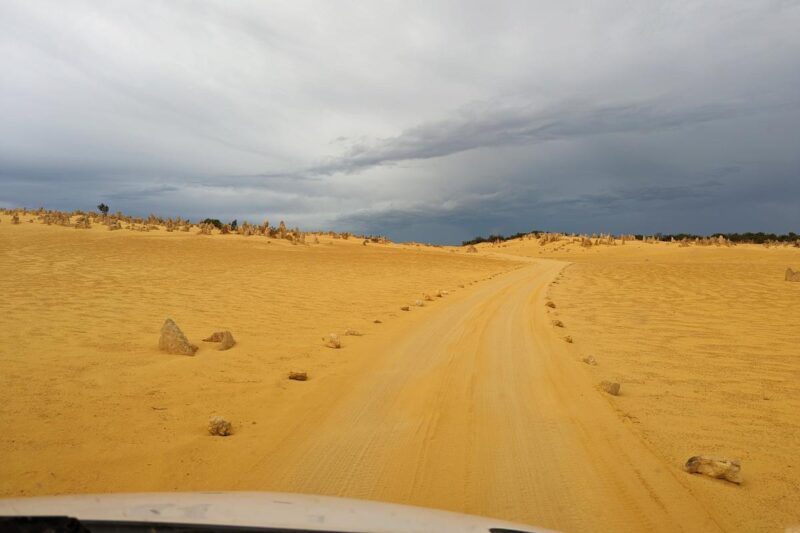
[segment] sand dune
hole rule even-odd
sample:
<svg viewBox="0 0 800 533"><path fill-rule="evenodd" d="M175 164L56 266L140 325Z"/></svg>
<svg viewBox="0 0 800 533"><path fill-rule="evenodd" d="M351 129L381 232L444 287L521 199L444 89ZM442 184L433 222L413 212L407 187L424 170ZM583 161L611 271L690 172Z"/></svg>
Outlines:
<svg viewBox="0 0 800 533"><path fill-rule="evenodd" d="M0 415L7 430L0 441L0 495L84 492L225 489L294 491L385 500L483 514L570 531L775 531L800 522L800 490L792 472L800 443L796 330L800 285L783 281L786 266L800 266L800 250L749 246L701 247L634 242L612 246L563 241L520 240L468 250L336 240L325 237L305 247L259 237L68 229L26 223L0 225L0 287L7 301L0 323L7 336L0 348ZM704 453L741 458L742 485L687 474L680 467L690 456ZM171 316L199 350L194 358L158 352L158 332L165 318ZM201 339L221 330L231 330L238 344L222 353ZM210 437L206 425L215 414L233 422L233 436ZM608 396L598 388L603 379L621 383L620 397ZM342 349L325 348L323 337L338 334ZM288 380L289 371L308 372L308 381ZM591 354L597 366L581 362Z"/></svg>
<svg viewBox="0 0 800 533"><path fill-rule="evenodd" d="M482 245L482 250L497 256L556 257L573 262L553 282L548 295L558 304L551 314L563 322L574 343L575 357L595 357L599 364L589 370L595 381L608 380L621 382L622 395L609 401L620 422L631 428L670 468L676 469L693 454L704 453L741 458L744 482L739 486L695 476L682 476L678 478L726 531L779 531L800 523L800 481L794 473L800 451L800 386L796 384L800 363L796 332L800 317L800 288L784 280L787 266L800 264L800 248L749 245L688 247L675 243L648 244L639 242L587 248L561 241L543 247L533 241L514 241L500 246Z"/></svg>
<svg viewBox="0 0 800 533"><path fill-rule="evenodd" d="M620 419L631 426L668 464L677 465L698 452L741 458L745 483L738 487L699 477L685 477L682 481L728 530L779 531L800 521L800 383L800 347L796 339L800 318L800 289L782 278L787 264L800 264L800 251L749 246L702 249L670 249L664 244L660 250L648 253L646 249L625 255L577 263L566 269L560 283L552 287L551 296L559 303L558 314L572 334L579 352L594 355L600 363L592 372L599 379L613 378L621 381L624 394L612 403Z"/></svg>
<svg viewBox="0 0 800 533"><path fill-rule="evenodd" d="M5 426L14 428L0 437L0 492L10 495L117 490L170 490L191 486L233 486L240 473L226 474L217 480L196 474L201 465L185 460L185 447L198 446L211 462L232 443L210 440L203 434L210 415L229 415L240 429L241 443L255 429L271 434L272 412L290 408L299 421L307 414L301 399L309 390L375 356L366 348L378 333L402 327L434 309L436 305L404 314L399 307L415 300L421 291L451 290L517 267L514 263L414 247L371 245L321 238L320 245L298 246L275 240L162 232L134 233L95 228L82 231L38 224L10 225L6 216L0 225L0 290L4 298L0 322L6 338L0 347L0 416ZM168 355L158 351L159 329L170 316L200 349L194 357ZM216 330L231 330L239 344L224 353L201 340ZM343 337L343 350L325 349L321 337L333 331L343 335L351 327L365 335ZM285 380L290 370L309 372L311 381L301 384Z"/></svg>

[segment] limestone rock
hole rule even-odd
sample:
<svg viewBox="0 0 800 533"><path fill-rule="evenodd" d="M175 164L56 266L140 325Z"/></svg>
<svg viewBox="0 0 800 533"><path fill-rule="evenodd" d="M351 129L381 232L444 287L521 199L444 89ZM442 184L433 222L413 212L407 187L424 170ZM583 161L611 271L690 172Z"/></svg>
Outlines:
<svg viewBox="0 0 800 533"><path fill-rule="evenodd" d="M75 230L76 229L90 229L91 227L90 219L86 216L80 216L76 221L74 225Z"/></svg>
<svg viewBox="0 0 800 533"><path fill-rule="evenodd" d="M564 326L563 322L560 320L553 320L552 323L555 327L558 327L563 328Z"/></svg>
<svg viewBox="0 0 800 533"><path fill-rule="evenodd" d="M203 339L204 342L221 342L223 338L224 332L220 331L221 332L216 332L212 333L209 337Z"/></svg>
<svg viewBox="0 0 800 533"><path fill-rule="evenodd" d="M354 329L348 329L345 331L345 335L348 336L360 336L363 334L358 331Z"/></svg>
<svg viewBox="0 0 800 533"><path fill-rule="evenodd" d="M205 342L217 342L221 343L217 350L222 351L229 349L234 346L236 342L231 333L227 331L220 331L212 333L209 337L202 340Z"/></svg>
<svg viewBox="0 0 800 533"><path fill-rule="evenodd" d="M322 338L325 342L325 346L336 349L341 349L341 342L337 334L332 333L326 338Z"/></svg>
<svg viewBox="0 0 800 533"><path fill-rule="evenodd" d="M590 355L589 356L583 357L582 361L587 364L591 366L596 366L597 362L594 356Z"/></svg>
<svg viewBox="0 0 800 533"><path fill-rule="evenodd" d="M211 418L208 425L208 431L211 435L220 436L227 436L232 434L232 424L220 416L216 416Z"/></svg>
<svg viewBox="0 0 800 533"><path fill-rule="evenodd" d="M740 461L736 459L728 459L719 457L699 455L689 458L684 466L685 470L690 473L698 473L719 479L723 479L737 484L741 483L740 470L741 468Z"/></svg>
<svg viewBox="0 0 800 533"><path fill-rule="evenodd" d="M410 311L410 307L408 306L402 306L400 309L403 311Z"/></svg>
<svg viewBox="0 0 800 533"><path fill-rule="evenodd" d="M291 380L302 381L306 381L308 378L307 372L298 372L290 371L289 374L288 378Z"/></svg>
<svg viewBox="0 0 800 533"><path fill-rule="evenodd" d="M785 280L788 281L796 282L800 282L800 271L795 271L794 272L792 268L787 268L785 275Z"/></svg>
<svg viewBox="0 0 800 533"><path fill-rule="evenodd" d="M168 353L173 354L188 355L193 356L198 349L198 347L190 343L175 322L171 319L167 318L162 326L159 341L159 349Z"/></svg>
<svg viewBox="0 0 800 533"><path fill-rule="evenodd" d="M564 339L565 342L569 343L573 343L573 340L571 336L565 336Z"/></svg>
<svg viewBox="0 0 800 533"><path fill-rule="evenodd" d="M600 382L600 388L605 392L609 394L614 396L618 396L620 392L620 384L617 382L605 381Z"/></svg>
<svg viewBox="0 0 800 533"><path fill-rule="evenodd" d="M555 308L556 306L553 301L549 301L544 305L550 308Z"/></svg>
<svg viewBox="0 0 800 533"><path fill-rule="evenodd" d="M229 331L224 331L220 343L218 350L221 351L227 350L233 347L236 343L232 335Z"/></svg>

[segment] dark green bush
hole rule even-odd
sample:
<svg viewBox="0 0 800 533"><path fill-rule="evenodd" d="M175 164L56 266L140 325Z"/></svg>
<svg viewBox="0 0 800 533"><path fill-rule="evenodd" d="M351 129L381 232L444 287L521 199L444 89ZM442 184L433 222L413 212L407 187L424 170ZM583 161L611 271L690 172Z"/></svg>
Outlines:
<svg viewBox="0 0 800 533"><path fill-rule="evenodd" d="M202 221L203 224L210 224L217 228L221 230L223 225L219 219L215 219L207 218Z"/></svg>

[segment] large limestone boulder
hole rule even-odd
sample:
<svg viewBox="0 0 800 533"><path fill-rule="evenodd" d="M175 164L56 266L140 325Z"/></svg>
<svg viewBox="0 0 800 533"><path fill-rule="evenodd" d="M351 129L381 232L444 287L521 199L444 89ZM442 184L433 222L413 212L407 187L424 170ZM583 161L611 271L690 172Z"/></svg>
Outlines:
<svg viewBox="0 0 800 533"><path fill-rule="evenodd" d="M159 349L168 353L173 354L188 355L193 356L199 348L190 343L175 322L171 319L167 318L162 326L159 341Z"/></svg>
<svg viewBox="0 0 800 533"><path fill-rule="evenodd" d="M723 479L737 484L741 483L740 469L741 469L740 461L736 459L728 459L719 457L699 455L689 458L684 466L685 470L690 473L698 473L719 479Z"/></svg>

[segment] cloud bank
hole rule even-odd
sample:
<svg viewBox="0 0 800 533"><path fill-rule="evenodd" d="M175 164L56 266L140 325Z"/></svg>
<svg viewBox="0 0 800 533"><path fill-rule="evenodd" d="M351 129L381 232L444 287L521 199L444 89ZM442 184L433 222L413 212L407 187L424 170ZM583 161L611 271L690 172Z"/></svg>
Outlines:
<svg viewBox="0 0 800 533"><path fill-rule="evenodd" d="M0 3L0 204L89 209L101 200L126 212L244 220L283 219L293 225L387 234L393 238L455 242L479 234L534 229L628 232L797 231L800 226L800 149L800 33L800 3L794 1L646 2L445 2L439 3L215 2L59 2L15 1Z"/></svg>

